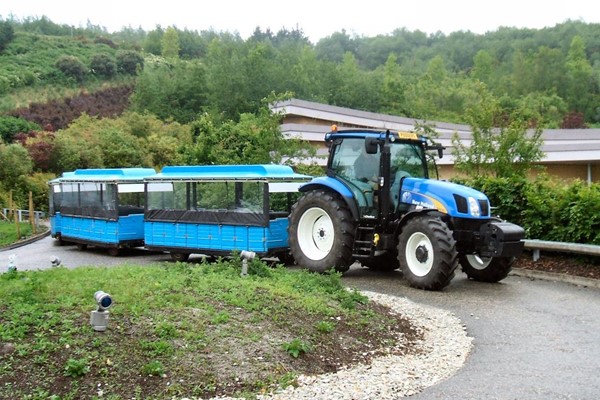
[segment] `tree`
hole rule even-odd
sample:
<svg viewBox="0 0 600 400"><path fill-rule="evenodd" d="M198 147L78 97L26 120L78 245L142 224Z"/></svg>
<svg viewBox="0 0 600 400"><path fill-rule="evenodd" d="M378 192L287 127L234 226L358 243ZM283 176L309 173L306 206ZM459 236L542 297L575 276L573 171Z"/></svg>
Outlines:
<svg viewBox="0 0 600 400"><path fill-rule="evenodd" d="M0 144L0 192L4 192L13 191L13 200L21 204L25 204L27 189L26 177L32 173L32 162L28 154L26 149L19 144L12 144L8 145Z"/></svg>
<svg viewBox="0 0 600 400"><path fill-rule="evenodd" d="M115 127L107 127L98 132L104 167L110 168L142 167L147 165L142 147L141 142L132 135Z"/></svg>
<svg viewBox="0 0 600 400"><path fill-rule="evenodd" d="M406 103L406 83L402 76L401 68L397 63L397 58L394 54L390 54L383 68L383 82L382 97L383 111L391 114L402 115L408 115L409 113Z"/></svg>
<svg viewBox="0 0 600 400"><path fill-rule="evenodd" d="M12 116L0 116L0 142L3 141L8 144L12 143L14 138L16 134L21 133L27 133L31 131L35 131L40 129L40 126L38 124L25 120L25 119Z"/></svg>
<svg viewBox="0 0 600 400"><path fill-rule="evenodd" d="M314 151L310 145L297 139L283 137L279 124L279 116L272 114L267 106L263 105L257 114L241 114L238 122L231 120L224 120L217 114L206 113L191 124L192 132L195 139L194 144L184 149L185 162L189 164L253 164L270 163L281 164L285 158L289 164L294 158L312 155Z"/></svg>
<svg viewBox="0 0 600 400"><path fill-rule="evenodd" d="M595 88L596 94L598 87L594 83L592 79L592 68L585 54L585 44L583 40L580 36L575 36L572 40L565 65L566 67L567 87L565 97L572 111L581 112L585 115L593 113L594 99L590 94L590 88Z"/></svg>
<svg viewBox="0 0 600 400"><path fill-rule="evenodd" d="M161 53L163 57L168 58L179 58L180 45L179 36L177 30L173 27L168 27L165 32L162 38L161 43Z"/></svg>
<svg viewBox="0 0 600 400"><path fill-rule="evenodd" d="M502 126L494 127L495 122L504 120L498 116L503 113L496 100L489 96L484 98L480 105L467 110L467 118L472 130L472 136L470 145L464 144L456 134L452 140L454 147L455 167L470 176L475 176L489 175L497 177L524 177L531 167L543 157L542 146L541 129L527 130L528 123L518 111L513 112Z"/></svg>
<svg viewBox="0 0 600 400"><path fill-rule="evenodd" d="M14 29L12 25L9 21L0 21L0 53L4 50L13 39L14 37Z"/></svg>
<svg viewBox="0 0 600 400"><path fill-rule="evenodd" d="M478 51L473 60L474 64L473 70L471 72L471 77L479 80L487 85L489 85L493 76L494 68L494 60L488 51L481 50Z"/></svg>
<svg viewBox="0 0 600 400"><path fill-rule="evenodd" d="M162 39L164 32L160 25L157 25L156 29L148 33L144 42L143 47L146 52L156 55L162 55Z"/></svg>
<svg viewBox="0 0 600 400"><path fill-rule="evenodd" d="M207 104L207 91L206 70L203 64L197 60L187 61L174 60L173 62L156 62L149 65L139 77L134 93L131 98L133 109L140 112L150 112L164 120L173 119L181 123L187 123L195 119Z"/></svg>

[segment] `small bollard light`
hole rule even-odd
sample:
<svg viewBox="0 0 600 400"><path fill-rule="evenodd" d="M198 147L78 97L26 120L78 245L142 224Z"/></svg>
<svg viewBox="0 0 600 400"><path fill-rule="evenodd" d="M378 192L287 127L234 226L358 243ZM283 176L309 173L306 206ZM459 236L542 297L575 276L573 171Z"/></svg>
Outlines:
<svg viewBox="0 0 600 400"><path fill-rule="evenodd" d="M61 260L56 256L52 255L50 258L51 265L52 267L56 267L60 265L61 264Z"/></svg>
<svg viewBox="0 0 600 400"><path fill-rule="evenodd" d="M248 260L251 260L255 258L256 254L256 253L251 251L247 251L243 250L245 251L241 251L240 256L242 259L242 269L241 276L243 277L248 275Z"/></svg>
<svg viewBox="0 0 600 400"><path fill-rule="evenodd" d="M112 306L112 297L107 293L103 291L97 291L94 295L94 299L97 304L97 309L91 312L90 319L90 323L95 331L104 331L108 328L109 313L108 309Z"/></svg>
<svg viewBox="0 0 600 400"><path fill-rule="evenodd" d="M17 270L16 259L17 258L16 254L12 254L7 258L9 259L8 268L7 267L8 272L14 272Z"/></svg>

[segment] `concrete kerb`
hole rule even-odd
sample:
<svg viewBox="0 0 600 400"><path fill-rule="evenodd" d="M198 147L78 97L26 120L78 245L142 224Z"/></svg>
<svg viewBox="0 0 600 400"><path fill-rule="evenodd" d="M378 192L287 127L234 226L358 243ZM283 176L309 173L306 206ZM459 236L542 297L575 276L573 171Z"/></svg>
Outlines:
<svg viewBox="0 0 600 400"><path fill-rule="evenodd" d="M574 276L562 273L557 273L525 269L515 268L509 273L511 275L533 279L537 279L558 282L562 282L585 287L596 288L600 288L600 280L596 279Z"/></svg>
<svg viewBox="0 0 600 400"><path fill-rule="evenodd" d="M49 229L45 231L45 232L31 236L23 240L18 241L8 246L4 247L0 247L0 252L8 251L17 248L21 247L34 242L42 239L50 235L51 233L50 229Z"/></svg>

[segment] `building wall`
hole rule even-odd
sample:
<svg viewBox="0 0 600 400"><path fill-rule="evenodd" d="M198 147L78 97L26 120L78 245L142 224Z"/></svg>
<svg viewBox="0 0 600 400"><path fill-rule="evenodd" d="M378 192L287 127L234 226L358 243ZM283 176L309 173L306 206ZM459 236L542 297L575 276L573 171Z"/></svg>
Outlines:
<svg viewBox="0 0 600 400"><path fill-rule="evenodd" d="M548 174L553 179L565 181L573 181L578 179L584 181L588 181L588 164L544 164L542 171ZM591 165L591 181L596 183L600 182L600 164ZM537 170L533 170L530 176L535 177L541 173Z"/></svg>

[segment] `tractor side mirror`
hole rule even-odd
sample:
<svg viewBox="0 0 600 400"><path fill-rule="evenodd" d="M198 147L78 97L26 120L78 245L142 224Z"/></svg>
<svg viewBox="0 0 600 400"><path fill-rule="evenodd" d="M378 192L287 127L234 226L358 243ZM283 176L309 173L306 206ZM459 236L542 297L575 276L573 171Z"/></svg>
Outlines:
<svg viewBox="0 0 600 400"><path fill-rule="evenodd" d="M379 141L378 138L372 137L369 137L365 138L365 149L367 154L377 154Z"/></svg>

